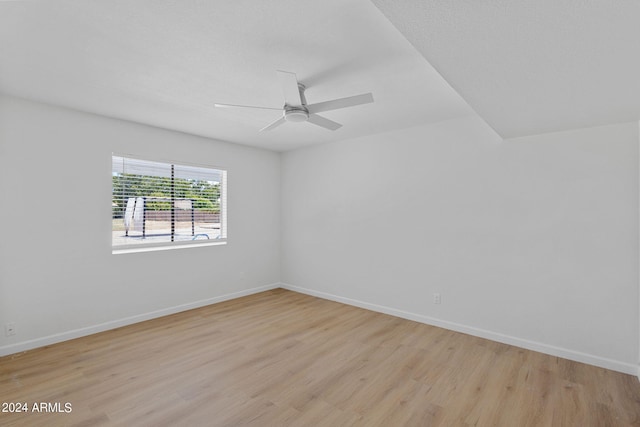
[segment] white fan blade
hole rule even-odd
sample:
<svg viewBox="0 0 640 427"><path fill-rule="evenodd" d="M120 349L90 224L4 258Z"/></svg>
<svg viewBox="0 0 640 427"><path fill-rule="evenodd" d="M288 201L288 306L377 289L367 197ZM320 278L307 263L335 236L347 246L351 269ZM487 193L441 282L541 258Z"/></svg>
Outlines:
<svg viewBox="0 0 640 427"><path fill-rule="evenodd" d="M373 95L370 93L333 100L318 103L306 106L310 114L328 111L349 107L370 103L374 102Z"/></svg>
<svg viewBox="0 0 640 427"><path fill-rule="evenodd" d="M220 104L216 103L215 105L214 103L214 107L221 108L241 108L260 109L273 110L277 110L281 111L283 109L281 108L264 107L258 106L250 106L242 105L224 104Z"/></svg>
<svg viewBox="0 0 640 427"><path fill-rule="evenodd" d="M314 114L310 114L307 121L321 127L334 131L343 126L338 123L321 116Z"/></svg>
<svg viewBox="0 0 640 427"><path fill-rule="evenodd" d="M268 125L260 130L260 132L265 131L271 130L285 123L285 121L284 117L282 117Z"/></svg>
<svg viewBox="0 0 640 427"><path fill-rule="evenodd" d="M302 105L298 83L295 73L285 71L277 70L278 73L283 92L284 97L286 105L294 106L298 106Z"/></svg>

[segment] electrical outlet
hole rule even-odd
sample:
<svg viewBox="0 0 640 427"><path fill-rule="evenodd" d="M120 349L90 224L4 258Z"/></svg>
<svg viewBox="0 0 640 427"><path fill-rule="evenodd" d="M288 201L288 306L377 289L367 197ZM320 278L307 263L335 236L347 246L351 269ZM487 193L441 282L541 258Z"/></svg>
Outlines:
<svg viewBox="0 0 640 427"><path fill-rule="evenodd" d="M436 304L441 304L441 294L439 293L434 293L433 296L433 303Z"/></svg>
<svg viewBox="0 0 640 427"><path fill-rule="evenodd" d="M8 336L12 336L16 335L16 330L15 323L11 322L6 324L5 325L5 335Z"/></svg>

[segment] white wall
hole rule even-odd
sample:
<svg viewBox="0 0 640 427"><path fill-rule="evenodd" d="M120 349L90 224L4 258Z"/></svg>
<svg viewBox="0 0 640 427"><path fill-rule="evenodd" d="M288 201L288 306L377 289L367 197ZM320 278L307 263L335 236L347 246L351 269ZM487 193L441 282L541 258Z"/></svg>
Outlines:
<svg viewBox="0 0 640 427"><path fill-rule="evenodd" d="M282 159L282 280L290 288L578 360L631 373L637 373L638 343L638 124L632 123L500 141L479 120L469 118L286 152ZM434 306L432 294L441 292L443 304Z"/></svg>
<svg viewBox="0 0 640 427"><path fill-rule="evenodd" d="M0 326L10 321L16 322L17 336L6 338L3 329L0 334L0 355L9 353L219 300L278 284L280 273L280 157L277 153L235 145L7 97L0 97L0 316ZM111 152L186 162L210 164L228 169L229 244L222 246L119 255L111 255Z"/></svg>

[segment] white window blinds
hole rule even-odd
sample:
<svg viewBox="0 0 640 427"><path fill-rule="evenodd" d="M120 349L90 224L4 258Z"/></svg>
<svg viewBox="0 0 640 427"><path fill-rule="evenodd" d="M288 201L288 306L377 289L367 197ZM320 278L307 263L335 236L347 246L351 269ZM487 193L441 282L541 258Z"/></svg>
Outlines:
<svg viewBox="0 0 640 427"><path fill-rule="evenodd" d="M196 244L214 241L220 242L226 239L226 171L208 167L159 162L114 155L112 159L112 248L149 247L172 245Z"/></svg>

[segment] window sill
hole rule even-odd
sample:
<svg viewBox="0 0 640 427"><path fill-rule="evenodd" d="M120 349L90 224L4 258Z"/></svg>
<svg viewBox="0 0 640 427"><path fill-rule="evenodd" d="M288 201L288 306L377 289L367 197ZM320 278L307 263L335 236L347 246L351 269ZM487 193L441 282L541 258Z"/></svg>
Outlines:
<svg viewBox="0 0 640 427"><path fill-rule="evenodd" d="M227 244L226 240L219 240L214 242L192 243L193 242L181 243L165 244L150 246L133 246L116 248L112 249L112 254L115 255L131 253L147 252L158 251L193 248L207 246L219 246Z"/></svg>

